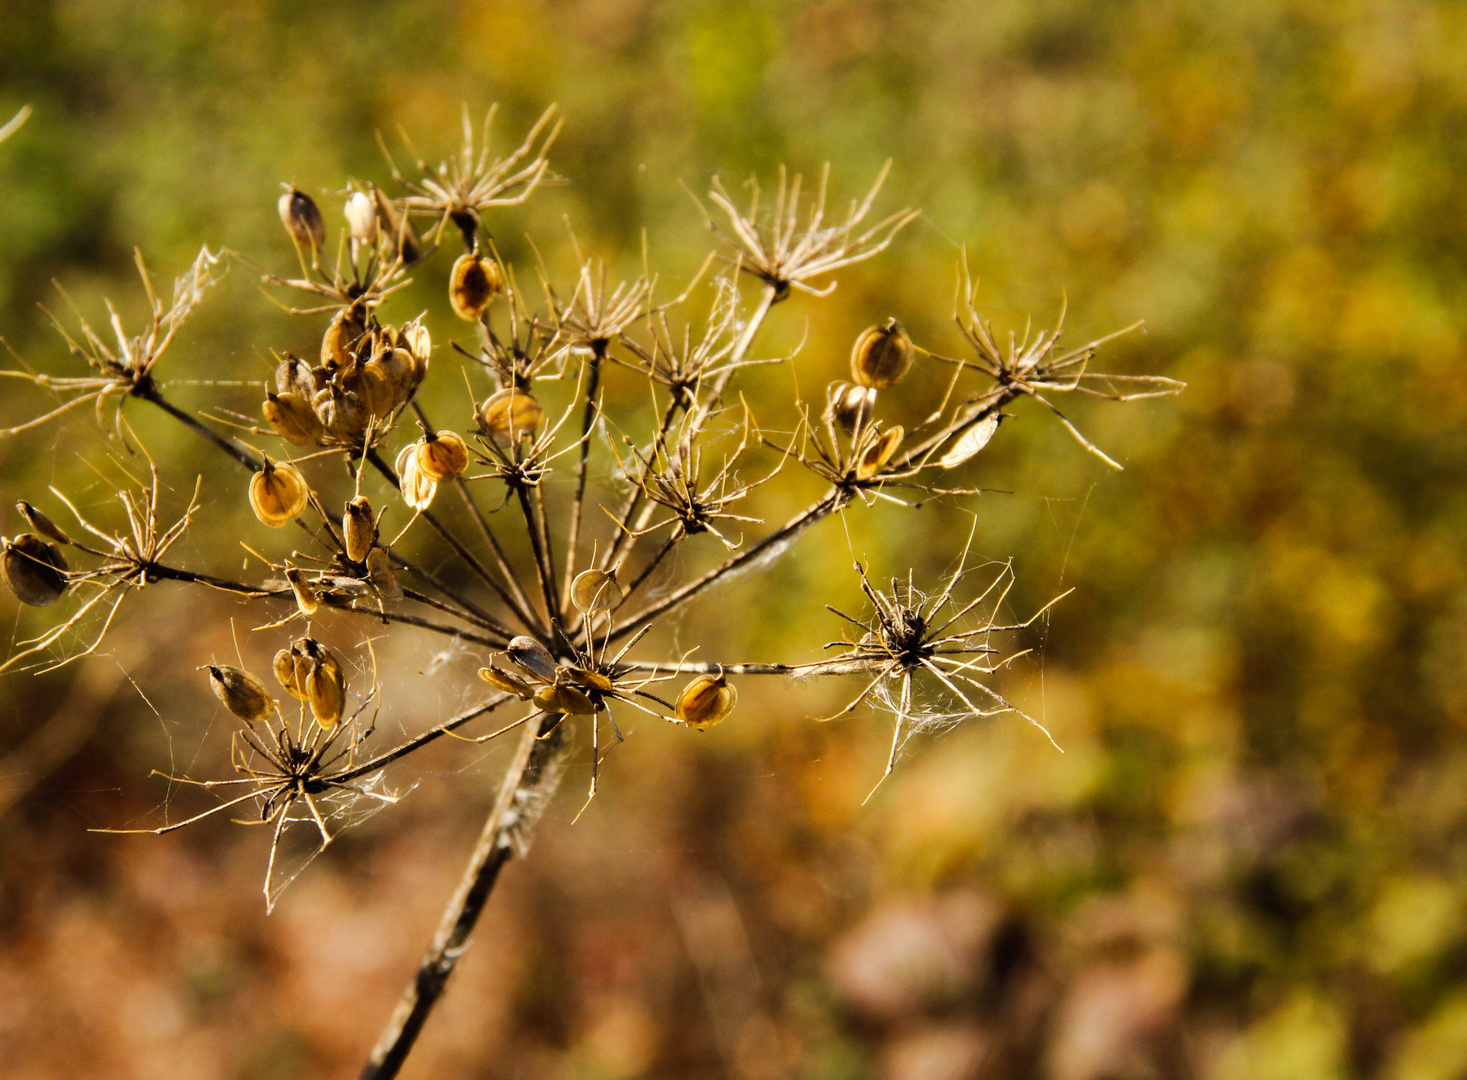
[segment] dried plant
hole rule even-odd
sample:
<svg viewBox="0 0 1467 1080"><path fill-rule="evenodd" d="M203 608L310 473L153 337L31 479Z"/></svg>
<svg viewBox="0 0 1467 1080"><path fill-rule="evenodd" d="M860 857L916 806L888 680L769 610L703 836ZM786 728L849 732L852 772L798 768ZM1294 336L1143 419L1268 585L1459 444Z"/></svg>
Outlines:
<svg viewBox="0 0 1467 1080"><path fill-rule="evenodd" d="M824 660L750 663L649 654L653 628L738 574L782 555L804 531L853 504L961 497L977 489L952 480L989 444L1009 403L1030 396L1052 411L1086 449L1115 464L1056 410L1050 395L1070 391L1122 401L1178 391L1180 384L1157 376L1098 375L1089 366L1103 339L1060 352L1060 328L999 345L960 267L956 321L973 356L959 359L919 347L887 312L853 344L850 381L831 384L819 413L794 400L786 439L768 437L747 402L727 399L732 378L764 363L752 347L773 310L796 293L824 297L836 286L832 274L881 253L916 213L905 209L868 224L887 170L835 225L826 223L827 174L807 200L799 177L779 176L773 207L738 209L717 180L709 197L729 221L713 227L727 261L705 282L712 260L667 300L651 272L610 286L604 264L582 258L568 295L542 271L545 309L536 312L483 229L484 214L520 204L551 176L546 156L559 130L548 110L511 154L497 159L466 118L461 151L410 180L390 168L402 194L348 184L334 262L324 263L329 231L314 198L289 186L279 213L299 256L300 276L261 270L262 285L305 297L286 309L320 321L320 356L280 354L257 420L225 410L197 416L168 397L158 364L215 277L221 258L204 249L164 305L138 259L152 321L130 336L110 308L111 342L81 318L63 340L91 375L5 372L64 399L8 432L22 433L86 403L116 406L111 426L128 452L140 442L122 414L133 399L163 409L251 473L234 500L269 528L297 524L306 549L258 552L259 578L235 581L175 563L174 550L201 506L200 490L170 525L159 524L159 472L119 485L122 528L94 525L57 490L82 540L27 501L19 505L32 530L4 543L5 580L27 604L71 603L68 617L16 650L4 668L56 665L97 650L128 593L159 581L223 591L260 610L265 639L293 628L272 665L285 705L245 669L207 664L213 692L236 718L230 778L168 777L220 801L190 817L134 831L164 832L245 806L274 833L263 887L269 906L302 865L278 873L277 853L296 825L316 854L364 810L391 806L390 767L445 736L484 743L519 731L516 753L445 920L362 1075L394 1076L440 994L504 862L524 848L564 769L570 724L590 727L592 798L597 793L604 729L621 741L616 715L632 709L693 730L712 727L734 712L741 677L857 677L865 682L837 717L871 704L895 714L888 775L910 731L1017 710L994 680L1025 648L1007 641L1035 622L1005 616L1013 570L1003 563L973 599L958 600L970 576L966 549L946 582L926 596L910 575L881 591L856 564L865 612L833 611L851 631ZM324 609L372 621L379 635L403 625L478 649L487 693L478 704L388 748L376 748L377 677L352 699L348 666L311 634ZM425 320L387 321L386 307L415 264L433 255L451 221L465 244L450 273L450 302L475 339L436 352ZM939 406L911 433L880 414L918 361L950 368ZM821 481L819 497L779 526L763 528L753 493L783 476L795 461ZM472 396L458 429L436 427L417 398L430 367L454 360ZM721 562L680 582L668 556L707 533L724 546ZM637 417L606 409L605 385L618 372L651 406ZM417 562L399 549L410 530L438 552ZM362 493L370 472L386 480L397 508ZM484 732L471 727L507 708L518 715ZM566 497L546 491L549 476L568 478ZM453 510L435 512L443 487L453 488ZM279 444L265 453L244 438Z"/></svg>

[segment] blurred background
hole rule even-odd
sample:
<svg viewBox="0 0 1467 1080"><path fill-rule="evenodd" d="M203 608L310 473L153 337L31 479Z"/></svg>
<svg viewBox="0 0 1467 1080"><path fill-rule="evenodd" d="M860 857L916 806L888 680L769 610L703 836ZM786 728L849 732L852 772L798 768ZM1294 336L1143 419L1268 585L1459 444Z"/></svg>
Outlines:
<svg viewBox="0 0 1467 1080"><path fill-rule="evenodd" d="M552 164L567 182L485 222L528 280L535 243L564 292L573 269L565 225L617 270L638 272L642 229L669 293L711 243L688 190L829 163L837 199L862 195L887 157L895 162L879 208L925 210L886 255L843 274L833 296L780 306L756 352L799 355L746 381L769 429L789 429L794 378L808 397L841 372L858 331L894 315L927 347L956 353L951 290L963 246L996 330L1051 323L1068 295L1067 340L1080 342L1144 317L1147 329L1111 345L1102 369L1165 374L1189 383L1181 398L1073 409L1083 429L1127 469L1112 473L1039 412L1021 408L966 475L996 493L914 511L884 505L823 524L774 567L712 595L663 638L716 660L810 659L841 627L821 604L860 608L851 555L931 582L952 569L976 514L973 560L1015 558L1014 613L1075 588L1020 644L1036 649L1002 684L1065 748L1009 715L908 742L894 775L863 805L885 761L891 718L872 710L819 726L860 684L743 682L739 712L707 735L635 721L603 769L601 794L576 824L588 773L580 752L527 860L513 862L405 1077L657 1077L1132 1080L1446 1080L1467 1075L1467 582L1463 572L1467 285L1467 8L1448 0L1178 0L1095 4L1072 0L381 0L376 3L0 0L0 121L31 103L31 121L0 149L0 335L37 369L76 373L38 304L62 313L55 278L97 324L104 294L137 321L136 245L165 289L204 243L291 268L274 203L284 180L317 194L333 223L346 179L391 181L376 133L406 165L398 125L430 160L454 148L460 108L503 104L495 135L507 147L553 101L566 119ZM0 1073L19 1079L352 1077L415 965L490 803L505 749L440 745L391 776L405 800L345 834L266 914L259 890L269 836L216 819L166 837L87 833L182 813L150 768L225 776L229 726L195 666L242 652L258 671L278 645L248 609L160 585L130 599L99 656L51 674L0 680ZM275 309L237 259L158 370L188 404L255 411L269 348L313 349L321 326ZM0 444L1 531L22 532L16 497L59 512L50 484L112 523L106 476L142 466L84 414ZM243 574L237 540L278 545L245 512L242 475L139 407L126 413L165 476L165 516L180 511L202 470L206 507L179 560ZM397 634L383 644L386 734L417 729L473 699L476 653ZM397 320L426 309L438 344L463 331L446 309L441 256L387 314ZM427 400L461 429L465 404L445 356ZM0 425L35 416L44 400L15 383L0 397ZM53 623L4 595L0 619L17 639ZM778 521L815 489L791 479L760 506ZM899 406L921 416L929 383L917 378Z"/></svg>

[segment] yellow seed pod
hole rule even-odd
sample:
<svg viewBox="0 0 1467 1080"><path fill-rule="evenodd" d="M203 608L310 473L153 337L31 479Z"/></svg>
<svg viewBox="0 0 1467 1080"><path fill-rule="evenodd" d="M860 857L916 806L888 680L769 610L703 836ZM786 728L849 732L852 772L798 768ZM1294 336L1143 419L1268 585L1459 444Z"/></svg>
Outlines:
<svg viewBox="0 0 1467 1080"><path fill-rule="evenodd" d="M450 278L449 295L452 308L460 318L471 321L477 321L488 306L503 290L503 280L499 267L493 259L474 254L466 254L459 257L453 266Z"/></svg>
<svg viewBox="0 0 1467 1080"><path fill-rule="evenodd" d="M217 699L237 717L248 722L253 722L266 718L274 709L275 703L259 679L242 669L221 665L209 665L210 687Z"/></svg>
<svg viewBox="0 0 1467 1080"><path fill-rule="evenodd" d="M827 391L827 413L833 423L849 435L869 424L873 413L877 392L875 388L838 381L831 383Z"/></svg>
<svg viewBox="0 0 1467 1080"><path fill-rule="evenodd" d="M859 480L869 480L877 476L893 456L904 435L903 427L894 426L873 440L860 455L855 467L855 477Z"/></svg>
<svg viewBox="0 0 1467 1080"><path fill-rule="evenodd" d="M735 687L727 683L723 675L705 675L694 678L684 689L677 699L676 706L677 720L701 731L721 722L730 714L737 700L737 692Z"/></svg>
<svg viewBox="0 0 1467 1080"><path fill-rule="evenodd" d="M573 681L582 687L609 693L614 690L614 683L609 677L599 672L591 671L576 666L568 666L564 671Z"/></svg>
<svg viewBox="0 0 1467 1080"><path fill-rule="evenodd" d="M369 581L378 594L384 599L393 600L402 598L403 591L392 566L390 554L384 547L373 547L366 559Z"/></svg>
<svg viewBox="0 0 1467 1080"><path fill-rule="evenodd" d="M0 557L0 571L8 587L21 602L30 606L46 606L58 600L66 591L68 566L60 549L32 534L26 533L3 543L3 553Z"/></svg>
<svg viewBox="0 0 1467 1080"><path fill-rule="evenodd" d="M540 686L534 693L534 702L548 712L558 712L576 715L589 715L599 710L597 704L584 692L572 686Z"/></svg>
<svg viewBox="0 0 1467 1080"><path fill-rule="evenodd" d="M342 521L342 530L347 557L353 562L360 563L366 559L377 538L377 531L371 504L365 496L358 496L347 502Z"/></svg>
<svg viewBox="0 0 1467 1080"><path fill-rule="evenodd" d="M913 359L913 347L910 337L895 319L890 319L885 326L872 326L859 336L853 348L851 364L854 379L859 385L885 390L896 385L907 375Z"/></svg>
<svg viewBox="0 0 1467 1080"><path fill-rule="evenodd" d="M300 686L316 720L321 727L330 729L339 722L345 702L346 681L343 670L330 650L313 639L304 637L296 646L303 655L294 667Z"/></svg>
<svg viewBox="0 0 1467 1080"><path fill-rule="evenodd" d="M534 694L534 689L522 679L492 664L488 667L478 669L478 676L489 685L495 689L515 695L522 701L529 700Z"/></svg>
<svg viewBox="0 0 1467 1080"><path fill-rule="evenodd" d="M305 676L309 663L298 644L290 649L281 649L275 655L273 661L273 669L279 683L291 696L299 700L305 700L304 683Z"/></svg>
<svg viewBox="0 0 1467 1080"><path fill-rule="evenodd" d="M366 334L366 326L354 308L348 307L338 311L329 324L322 340L320 359L323 366L330 368L344 368L351 364L355 357L356 351Z"/></svg>
<svg viewBox="0 0 1467 1080"><path fill-rule="evenodd" d="M324 433L324 427L307 400L293 393L288 392L281 394L267 394L267 398L262 407L264 417L276 434L293 444L302 447L316 445Z"/></svg>
<svg viewBox="0 0 1467 1080"><path fill-rule="evenodd" d="M417 463L416 444L410 444L401 450L394 464L399 477L400 489L405 501L417 511L426 510L431 503L436 492L437 484L422 472Z"/></svg>
<svg viewBox="0 0 1467 1080"><path fill-rule="evenodd" d="M462 437L452 431L444 430L431 435L426 435L416 445L417 464L421 472L437 483L460 475L467 469L469 462L468 448Z"/></svg>
<svg viewBox="0 0 1467 1080"><path fill-rule="evenodd" d="M376 208L373 198L362 191L353 191L346 201L343 211L352 238L357 244L372 246L377 243L379 232Z"/></svg>
<svg viewBox="0 0 1467 1080"><path fill-rule="evenodd" d="M579 574L573 579L571 587L571 600L576 609L588 614L612 610L625 598L614 573L595 569L589 569Z"/></svg>
<svg viewBox="0 0 1467 1080"><path fill-rule="evenodd" d="M270 527L282 527L304 510L308 502L310 489L303 475L293 466L287 463L272 463L267 457L261 470L253 475L249 488L249 499L252 510L260 521Z"/></svg>
<svg viewBox="0 0 1467 1080"><path fill-rule="evenodd" d="M359 365L348 375L342 379L342 386L348 395L358 398L370 416L380 421L388 417L397 403L395 389L380 366L370 361Z"/></svg>
<svg viewBox="0 0 1467 1080"><path fill-rule="evenodd" d="M554 659L544 645L532 637L524 636L517 636L510 641L504 652L510 660L543 682L553 683L557 674L557 666Z"/></svg>
<svg viewBox="0 0 1467 1080"><path fill-rule="evenodd" d="M49 516L24 500L17 502L17 509L36 532L49 539L61 544L70 544L71 540L65 532L59 528Z"/></svg>
<svg viewBox="0 0 1467 1080"><path fill-rule="evenodd" d="M290 567L285 570L285 575L295 597L298 609L303 615L308 617L314 614L319 608L319 598L311 584L305 577L300 568Z"/></svg>
<svg viewBox="0 0 1467 1080"><path fill-rule="evenodd" d="M510 446L523 437L533 439L545 415L537 400L527 392L507 387L490 396L479 409L478 422L483 433L500 446Z"/></svg>
<svg viewBox="0 0 1467 1080"><path fill-rule="evenodd" d="M278 210L282 223L295 243L315 251L323 246L325 239L325 225L318 206L310 196L291 185L278 201Z"/></svg>
<svg viewBox="0 0 1467 1080"><path fill-rule="evenodd" d="M391 396L391 404L388 411L409 399L419 382L415 361L406 349L398 347L384 350L363 365L363 373L377 371Z"/></svg>

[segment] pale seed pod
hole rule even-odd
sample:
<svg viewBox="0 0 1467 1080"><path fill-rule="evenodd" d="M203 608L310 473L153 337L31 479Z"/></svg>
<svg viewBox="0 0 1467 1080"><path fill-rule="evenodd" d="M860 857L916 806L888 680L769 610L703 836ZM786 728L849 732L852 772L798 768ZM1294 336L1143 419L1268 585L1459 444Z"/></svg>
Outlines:
<svg viewBox="0 0 1467 1080"><path fill-rule="evenodd" d="M557 665L548 650L536 639L526 636L517 636L510 641L504 652L510 660L543 682L550 683L556 679Z"/></svg>
<svg viewBox="0 0 1467 1080"><path fill-rule="evenodd" d="M364 496L357 496L346 504L342 522L342 529L347 557L353 562L360 563L364 561L376 542L377 532L372 508L368 499Z"/></svg>
<svg viewBox="0 0 1467 1080"><path fill-rule="evenodd" d="M380 420L389 416L396 403L394 390L380 366L369 361L358 365L340 381L344 392L360 401L367 414Z"/></svg>
<svg viewBox="0 0 1467 1080"><path fill-rule="evenodd" d="M282 527L304 510L309 500L310 489L303 475L293 466L287 463L272 463L267 457L262 468L252 476L249 488L249 499L252 510L260 521L270 527Z"/></svg>
<svg viewBox="0 0 1467 1080"><path fill-rule="evenodd" d="M319 389L313 371L299 358L287 353L278 363L275 375L278 393L282 394L291 393L308 400Z"/></svg>
<svg viewBox="0 0 1467 1080"><path fill-rule="evenodd" d="M534 693L534 702L548 712L559 712L574 715L589 715L598 711L598 706L586 693L572 686L552 686L540 686Z"/></svg>
<svg viewBox="0 0 1467 1080"><path fill-rule="evenodd" d="M342 442L351 442L358 439L364 434L370 417L370 413L362 397L346 390L342 386L332 383L318 393L312 403L318 418L331 436Z"/></svg>
<svg viewBox="0 0 1467 1080"><path fill-rule="evenodd" d="M860 385L884 390L897 385L907 374L913 360L913 347L910 337L895 319L890 319L885 326L872 326L859 336L853 348L851 364L854 379Z"/></svg>
<svg viewBox="0 0 1467 1080"><path fill-rule="evenodd" d="M259 679L244 670L229 666L212 664L208 666L211 690L219 701L235 716L247 722L254 722L268 717L275 708L275 702Z"/></svg>
<svg viewBox="0 0 1467 1080"><path fill-rule="evenodd" d="M437 483L460 475L467 469L469 462L468 448L462 437L448 429L424 436L416 445L417 464L421 472Z"/></svg>
<svg viewBox="0 0 1467 1080"><path fill-rule="evenodd" d="M986 447L998 429L1002 413L993 413L980 420L964 432L954 441L938 463L941 468L953 468L969 460Z"/></svg>
<svg viewBox="0 0 1467 1080"><path fill-rule="evenodd" d="M483 433L500 446L510 446L523 437L533 439L545 415L537 400L527 392L507 387L490 396L479 409L478 422Z"/></svg>
<svg viewBox="0 0 1467 1080"><path fill-rule="evenodd" d="M17 503L17 509L37 533L60 544L68 544L72 542L67 534L57 526L50 517L26 501L22 500Z"/></svg>
<svg viewBox="0 0 1467 1080"><path fill-rule="evenodd" d="M418 466L416 454L416 444L409 444L400 451L395 463L395 467L398 474L401 493L405 501L417 511L426 510L431 503L436 493L437 483L422 473Z"/></svg>
<svg viewBox="0 0 1467 1080"><path fill-rule="evenodd" d="M386 548L379 546L373 548L368 554L366 561L370 583L382 599L394 600L402 598L403 592L392 565L390 555Z"/></svg>
<svg viewBox="0 0 1467 1080"><path fill-rule="evenodd" d="M595 569L588 569L575 576L571 586L571 600L576 609L587 614L612 610L623 600L623 593L613 573Z"/></svg>
<svg viewBox="0 0 1467 1080"><path fill-rule="evenodd" d="M492 664L488 667L478 669L478 676L489 685L495 689L515 695L522 701L528 701L534 694L534 688L522 679Z"/></svg>
<svg viewBox="0 0 1467 1080"><path fill-rule="evenodd" d="M295 243L315 251L321 248L325 241L325 226L319 208L312 198L292 185L278 200L278 212L283 224Z"/></svg>
<svg viewBox="0 0 1467 1080"><path fill-rule="evenodd" d="M273 669L279 683L291 696L299 700L305 700L304 677L309 663L297 645L289 649L280 649L273 658Z"/></svg>
<svg viewBox="0 0 1467 1080"><path fill-rule="evenodd" d="M868 425L873 415L877 392L876 388L838 381L831 383L827 391L827 411L835 425L848 435Z"/></svg>
<svg viewBox="0 0 1467 1080"><path fill-rule="evenodd" d="M470 321L477 321L488 306L503 290L503 278L497 263L493 259L469 252L459 257L452 268L449 289L449 298L454 311L460 318Z"/></svg>
<svg viewBox="0 0 1467 1080"><path fill-rule="evenodd" d="M412 394L418 383L416 364L409 352L403 348L391 348L375 356L363 367L363 373L377 371L391 396L391 408L406 402Z"/></svg>
<svg viewBox="0 0 1467 1080"><path fill-rule="evenodd" d="M0 571L13 594L24 604L37 607L50 605L59 599L66 591L68 566L59 548L30 533L18 535L13 541L3 541L3 553L0 557Z"/></svg>
<svg viewBox="0 0 1467 1080"><path fill-rule="evenodd" d="M305 616L309 617L318 610L320 601L314 589L301 570L294 567L290 567L285 570L285 575L295 597L299 611Z"/></svg>
<svg viewBox="0 0 1467 1080"><path fill-rule="evenodd" d="M353 241L360 245L375 246L379 237L378 218L373 198L362 191L354 191L347 199L343 210Z"/></svg>
<svg viewBox="0 0 1467 1080"><path fill-rule="evenodd" d="M893 456L904 435L903 427L894 426L870 442L855 465L855 477L859 480L869 480L877 476Z"/></svg>
<svg viewBox="0 0 1467 1080"><path fill-rule="evenodd" d="M398 334L399 346L405 348L411 356L419 371L418 377L419 381L427 372L430 360L432 346L430 333L421 322L421 318L416 318L401 327Z"/></svg>
<svg viewBox="0 0 1467 1080"><path fill-rule="evenodd" d="M355 358L356 351L366 333L366 325L352 306L339 310L329 323L322 340L320 355L322 365L331 368L348 367Z"/></svg>
<svg viewBox="0 0 1467 1080"><path fill-rule="evenodd" d="M303 447L317 445L326 430L307 400L293 393L272 394L267 392L267 398L262 407L263 416L275 433L294 445Z"/></svg>
<svg viewBox="0 0 1467 1080"><path fill-rule="evenodd" d="M735 687L727 683L723 675L705 675L698 676L689 682L677 699L676 706L677 719L695 729L703 730L718 724L730 714L737 700L737 692Z"/></svg>

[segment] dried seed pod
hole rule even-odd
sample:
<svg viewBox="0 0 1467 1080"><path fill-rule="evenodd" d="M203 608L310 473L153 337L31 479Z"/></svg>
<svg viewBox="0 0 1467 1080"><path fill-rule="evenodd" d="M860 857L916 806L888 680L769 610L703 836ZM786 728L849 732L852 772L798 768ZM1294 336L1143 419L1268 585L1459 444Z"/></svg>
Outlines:
<svg viewBox="0 0 1467 1080"><path fill-rule="evenodd" d="M299 612L308 617L314 614L319 607L319 598L311 584L305 577L302 571L294 567L288 567L285 572L286 578L294 594Z"/></svg>
<svg viewBox="0 0 1467 1080"><path fill-rule="evenodd" d="M347 199L343 210L353 241L360 245L375 246L379 236L378 220L375 203L372 197L361 191L354 191Z"/></svg>
<svg viewBox="0 0 1467 1080"><path fill-rule="evenodd" d="M263 467L253 475L249 488L249 499L252 510L260 521L270 527L282 527L304 510L308 502L310 489L303 475L293 466L287 463L273 463L266 457Z"/></svg>
<svg viewBox="0 0 1467 1080"><path fill-rule="evenodd" d="M388 348L372 358L363 367L363 373L377 371L391 396L391 409L406 402L411 396L419 382L416 364L408 350L400 348Z"/></svg>
<svg viewBox="0 0 1467 1080"><path fill-rule="evenodd" d="M321 248L325 241L325 225L318 206L310 196L291 185L278 201L278 212L284 226L295 243L315 251Z"/></svg>
<svg viewBox="0 0 1467 1080"><path fill-rule="evenodd" d="M3 543L3 553L0 557L0 570L8 586L19 601L30 606L47 606L58 600L66 590L68 565L60 550L55 546L27 532Z"/></svg>
<svg viewBox="0 0 1467 1080"><path fill-rule="evenodd" d="M623 600L623 593L613 573L595 569L589 569L579 574L573 579L571 587L571 600L576 609L586 613L604 612L614 609Z"/></svg>
<svg viewBox="0 0 1467 1080"><path fill-rule="evenodd" d="M910 337L895 319L890 319L885 326L872 326L859 336L853 348L851 364L854 379L860 385L884 390L897 385L907 374L913 360L913 347Z"/></svg>
<svg viewBox="0 0 1467 1080"><path fill-rule="evenodd" d="M67 534L57 526L50 517L26 501L22 500L17 503L17 509L37 533L61 544L68 544L72 542Z"/></svg>
<svg viewBox="0 0 1467 1080"><path fill-rule="evenodd" d="M731 712L737 700L737 692L735 687L727 683L723 675L705 675L698 676L688 683L677 699L676 706L677 719L691 727L701 730L714 726L726 718Z"/></svg>
<svg viewBox="0 0 1467 1080"><path fill-rule="evenodd" d="M582 687L608 693L614 691L614 683L609 677L601 673L574 666L569 666L564 669L564 673L573 681Z"/></svg>
<svg viewBox="0 0 1467 1080"><path fill-rule="evenodd" d="M869 480L877 476L893 456L904 435L903 427L894 426L870 442L855 464L855 477L859 480Z"/></svg>
<svg viewBox="0 0 1467 1080"><path fill-rule="evenodd" d="M849 435L868 425L873 414L877 391L874 387L863 386L841 381L830 383L827 393L827 413L835 425Z"/></svg>
<svg viewBox="0 0 1467 1080"><path fill-rule="evenodd" d="M478 669L478 676L490 686L501 691L513 694L523 701L529 700L534 694L534 688L522 679L492 664L488 667Z"/></svg>
<svg viewBox="0 0 1467 1080"><path fill-rule="evenodd" d="M430 332L421 324L421 319L417 318L403 325L398 332L399 347L406 349L419 369L419 382L428 369L432 347Z"/></svg>
<svg viewBox="0 0 1467 1080"><path fill-rule="evenodd" d="M471 321L477 321L488 306L503 290L503 278L497 263L493 259L474 253L460 255L451 271L449 291L450 301L454 311L460 318Z"/></svg>
<svg viewBox="0 0 1467 1080"><path fill-rule="evenodd" d="M291 696L299 700L305 700L304 681L309 662L297 644L290 649L280 649L273 658L273 669L279 683Z"/></svg>
<svg viewBox="0 0 1467 1080"><path fill-rule="evenodd" d="M331 368L343 368L349 366L355 358L356 352L366 334L366 326L359 313L352 306L339 310L329 323L322 340L320 356L322 365Z"/></svg>
<svg viewBox="0 0 1467 1080"><path fill-rule="evenodd" d="M210 664L208 669L211 689L217 699L237 717L249 723L267 718L275 707L275 702L259 679L244 670L230 666Z"/></svg>
<svg viewBox="0 0 1467 1080"><path fill-rule="evenodd" d="M467 469L469 462L468 448L462 437L452 431L447 430L425 435L416 445L417 464L422 473L436 482L441 482L460 475Z"/></svg>
<svg viewBox="0 0 1467 1080"><path fill-rule="evenodd" d="M302 655L295 668L298 684L318 723L323 728L330 729L339 722L345 702L346 679L343 670L331 651L312 638L303 638L295 647Z"/></svg>
<svg viewBox="0 0 1467 1080"><path fill-rule="evenodd" d="M490 396L479 409L478 422L483 433L500 446L510 446L523 437L533 439L545 415L537 400L527 392L507 387Z"/></svg>
<svg viewBox="0 0 1467 1080"><path fill-rule="evenodd" d="M400 451L395 463L395 467L399 477L400 490L405 501L417 511L426 510L431 503L436 492L437 483L421 472L417 462L416 444L409 444Z"/></svg>
<svg viewBox="0 0 1467 1080"><path fill-rule="evenodd" d="M394 600L402 598L403 591L392 566L390 554L385 548L379 546L373 548L368 554L366 561L370 583L382 599Z"/></svg>
<svg viewBox="0 0 1467 1080"><path fill-rule="evenodd" d="M275 433L295 445L303 447L317 445L325 432L325 428L307 400L293 393L272 394L267 392L267 398L262 407L263 416Z"/></svg>
<svg viewBox="0 0 1467 1080"><path fill-rule="evenodd" d="M277 390L280 394L291 393L307 400L319 389L313 371L301 359L287 353L278 363L275 375Z"/></svg>
<svg viewBox="0 0 1467 1080"><path fill-rule="evenodd" d="M317 393L312 403L313 408L326 431L336 440L347 443L356 442L364 435L371 415L362 397L336 384L332 384Z"/></svg>
<svg viewBox="0 0 1467 1080"><path fill-rule="evenodd" d="M342 521L342 529L347 557L353 562L360 563L364 561L376 542L377 530L371 505L366 496L358 496L347 502Z"/></svg>
<svg viewBox="0 0 1467 1080"><path fill-rule="evenodd" d="M504 652L510 660L543 682L550 683L556 679L557 665L548 650L536 639L526 636L517 636L510 641Z"/></svg>
<svg viewBox="0 0 1467 1080"><path fill-rule="evenodd" d="M572 686L551 686L540 686L534 693L534 702L548 712L558 712L576 715L589 715L599 710L597 704L584 692Z"/></svg>
<svg viewBox="0 0 1467 1080"><path fill-rule="evenodd" d="M992 413L971 426L954 441L938 463L941 468L953 468L969 460L986 447L996 432L1003 414Z"/></svg>

